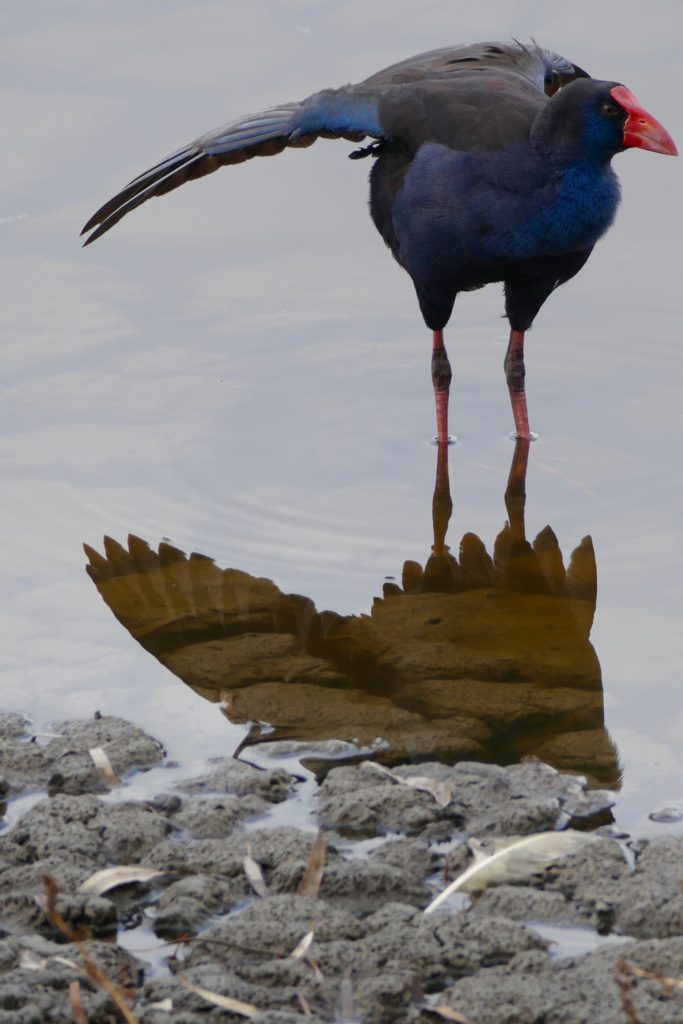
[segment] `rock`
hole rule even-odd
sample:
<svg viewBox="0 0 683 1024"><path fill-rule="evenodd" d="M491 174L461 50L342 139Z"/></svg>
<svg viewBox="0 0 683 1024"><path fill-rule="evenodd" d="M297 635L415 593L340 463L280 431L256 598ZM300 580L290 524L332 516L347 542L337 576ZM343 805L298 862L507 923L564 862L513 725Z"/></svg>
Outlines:
<svg viewBox="0 0 683 1024"><path fill-rule="evenodd" d="M282 770L262 770L229 758L213 763L205 775L148 801L123 801L89 792L59 792L34 804L0 839L0 896L5 930L0 932L0 1024L60 1024L72 1018L68 984L78 977L89 1024L108 1024L115 1010L102 989L54 955L77 960L81 954L43 912L44 876L50 874L59 889L55 903L68 928L87 928L91 935L84 945L112 980L136 993L135 1015L140 1024L167 1024L168 1014L153 1003L172 998L174 1024L222 1023L230 1014L187 989L174 972L207 989L254 1004L256 1024L326 1024L352 1015L341 1007L351 987L355 1018L375 1024L424 1024L423 999L449 1004L477 1024L622 1024L628 1014L648 1024L678 1024L683 1018L682 993L656 976L683 977L683 836L631 842L628 853L601 828L601 839L516 885L499 884L474 897L462 895L432 915L421 913L431 895L468 864L467 834L483 838L528 834L603 814L612 799L609 793L586 789L585 778L560 773L535 760L509 767L470 762L402 764L390 775L371 767L332 767L319 791L320 817L327 826L324 872L318 898L298 895L316 833L267 822L271 811L295 794L294 778ZM115 945L99 941L143 919L165 940L187 940L182 951L146 981L143 964ZM74 744L132 739L120 766L145 755L161 757L159 744L130 728L103 720L64 727ZM586 934L637 936L620 944L606 943L585 956L560 956L529 921L579 925ZM127 884L95 897L78 888L96 869L118 863L140 863L163 872L148 882ZM83 761L62 748L61 761L77 767L62 775L63 785L88 788ZM257 896L244 873L247 849L262 871L267 893ZM44 746L18 741L38 774L45 771ZM290 955L311 931L310 958ZM621 959L654 977L625 973ZM5 725L10 733L26 726L20 716ZM243 823L253 814L264 817L258 828Z"/></svg>
<svg viewBox="0 0 683 1024"><path fill-rule="evenodd" d="M181 784L177 788L184 793L231 793L239 796L252 795L258 796L269 803L277 803L285 800L290 793L294 779L281 769L260 769L232 758L228 758L218 762L208 774Z"/></svg>
<svg viewBox="0 0 683 1024"><path fill-rule="evenodd" d="M617 965L622 961L639 968L678 978L683 977L683 936L672 939L630 943L624 946L606 947L583 957L555 959L516 957L504 966L487 969L484 977L478 973L458 981L438 998L478 1024L532 1024L541 1020L548 1024L622 1024L628 1019L619 989L620 980L625 986L632 1008L631 1019L652 1024L678 1024L683 1018L683 990L668 991L661 982L620 974Z"/></svg>
<svg viewBox="0 0 683 1024"><path fill-rule="evenodd" d="M582 800L588 805L584 778L559 773L549 766L533 762L506 768L473 762L461 762L453 766L432 762L417 766L405 765L393 769L394 775L406 782L405 786L362 765L331 770L320 789L319 808L322 823L353 835L373 836L389 831L400 831L432 840L446 838L455 831L464 831L477 837L492 835L522 835L552 829L570 816ZM416 777L425 777L451 793L451 801L442 808L429 793L410 787L410 781ZM603 807L607 799L604 795L590 808Z"/></svg>
<svg viewBox="0 0 683 1024"><path fill-rule="evenodd" d="M133 802L106 805L93 794L79 796L60 794L52 798L39 801L0 841L0 857L6 845L10 856L24 863L49 858L64 858L73 863L82 865L84 869L138 862L166 836L170 829L168 821L148 806Z"/></svg>
<svg viewBox="0 0 683 1024"><path fill-rule="evenodd" d="M57 723L53 728L58 735L42 746L38 741L27 742L17 738L23 734L16 731L0 747L0 775L4 776L14 793L44 787L51 783L51 791L69 793L108 792L107 786L100 780L89 752L90 748L103 747L115 773L120 777L136 769L147 768L160 763L165 756L164 748L159 742L125 720L111 716L102 716L86 721ZM24 719L20 716L15 716L17 730Z"/></svg>

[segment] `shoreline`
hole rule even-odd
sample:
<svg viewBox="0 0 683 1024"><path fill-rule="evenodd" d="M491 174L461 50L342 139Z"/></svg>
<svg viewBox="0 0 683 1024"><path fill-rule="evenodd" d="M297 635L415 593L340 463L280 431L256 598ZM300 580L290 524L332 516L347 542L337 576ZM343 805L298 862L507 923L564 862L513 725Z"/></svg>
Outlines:
<svg viewBox="0 0 683 1024"><path fill-rule="evenodd" d="M163 787L150 799L126 800L124 788L101 779L89 750L105 749L114 775L128 779L167 763L163 744L122 719L106 717L57 725L53 736L32 742L22 715L0 714L0 770L10 801L23 792L43 793L0 836L0 1024L75 1021L72 999L76 980L87 1024L124 1018L83 966L90 955L113 983L129 993L131 1018L141 1023L253 1020L260 1024L329 1024L340 1020L377 1024L462 1019L475 1024L622 1024L674 1024L683 1017L683 836L639 840L621 835L609 821L610 794L534 760L506 768L478 763L402 765L391 771L359 765L330 768L313 801L326 848L315 869L318 888L309 884L316 830L268 823L274 807L281 822L302 780L279 768L260 768L230 757L211 762L205 775ZM457 893L432 914L423 913L434 896L473 862L468 839L476 837L489 855L503 839L567 830L596 836L559 861L497 878L480 893ZM93 873L116 865L137 865L159 874L94 894L78 890ZM197 989L243 1004L240 1012L213 1005ZM53 901L45 903L45 875L54 880ZM68 939L81 932L90 936L78 944ZM69 931L55 925L55 910Z"/></svg>

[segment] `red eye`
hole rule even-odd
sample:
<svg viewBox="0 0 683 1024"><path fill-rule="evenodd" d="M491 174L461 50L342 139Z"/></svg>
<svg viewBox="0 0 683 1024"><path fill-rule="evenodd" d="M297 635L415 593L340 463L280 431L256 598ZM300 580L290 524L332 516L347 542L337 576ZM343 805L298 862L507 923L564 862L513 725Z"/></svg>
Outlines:
<svg viewBox="0 0 683 1024"><path fill-rule="evenodd" d="M604 116L611 117L617 116L619 113L619 108L611 103L607 102L602 104L601 111Z"/></svg>

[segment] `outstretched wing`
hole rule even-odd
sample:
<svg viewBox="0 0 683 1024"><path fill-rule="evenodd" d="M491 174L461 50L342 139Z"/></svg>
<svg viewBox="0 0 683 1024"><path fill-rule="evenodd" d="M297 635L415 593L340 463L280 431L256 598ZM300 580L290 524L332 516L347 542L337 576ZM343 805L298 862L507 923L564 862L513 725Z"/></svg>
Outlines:
<svg viewBox="0 0 683 1024"><path fill-rule="evenodd" d="M205 134L135 178L92 216L81 233L92 232L84 244L88 245L115 225L121 218L148 199L169 192L185 182L212 172L222 166L242 162L253 157L273 155L288 147L306 147L322 136L360 141L367 136L377 139L401 139L412 152L426 139L435 139L449 145L479 145L487 121L496 114L485 106L495 106L495 93L507 84L514 91L519 110L509 115L497 134L489 130L489 140L504 141L524 130L543 92L549 95L575 77L588 77L584 71L558 55L532 44L481 43L440 49L414 56L379 72L359 84L324 90L298 103L284 104L240 119ZM473 85L475 93L490 93L484 107L467 117ZM462 104L452 93L462 91ZM486 79L495 77L496 85Z"/></svg>
<svg viewBox="0 0 683 1024"><path fill-rule="evenodd" d="M81 233L92 232L84 244L88 245L115 225L121 218L151 197L169 192L185 182L212 172L224 165L240 163L253 157L274 155L289 147L304 147L310 145L319 137L338 138L360 141L367 136L382 138L377 107L377 97L361 87L348 86L337 90L324 90L299 103L284 104L240 119L209 132L175 152L133 180L95 213L86 224Z"/></svg>

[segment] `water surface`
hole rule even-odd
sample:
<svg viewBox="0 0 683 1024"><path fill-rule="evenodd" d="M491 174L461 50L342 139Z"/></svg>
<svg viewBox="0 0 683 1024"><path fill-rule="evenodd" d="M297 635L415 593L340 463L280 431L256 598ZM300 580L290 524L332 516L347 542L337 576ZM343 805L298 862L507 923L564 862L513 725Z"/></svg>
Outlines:
<svg viewBox="0 0 683 1024"><path fill-rule="evenodd" d="M463 7L443 2L370 7L356 3L103 3L74 3L34 3L2 16L5 117L0 215L3 290L0 455L3 476L1 705L31 715L38 724L100 711L127 715L161 738L189 770L210 755L234 751L246 732L184 686L121 629L84 571L83 541L101 550L101 536L138 535L155 548L165 538L185 552L197 551L344 615L369 612L387 577L399 579L406 558L425 564L431 550L434 461L429 345L408 278L392 262L366 216L366 163L345 160L353 145L332 142L227 169L142 208L88 250L78 248L77 231L97 205L138 172L197 134L242 113L359 77L412 52L466 39L533 36L600 76L624 80L681 143L683 127L679 104L681 11L664 0L649 5L647 38L635 3L577 4L562 12L534 2ZM580 276L549 300L528 340L527 379L532 425L541 436L530 452L525 529L531 539L549 523L566 558L586 534L592 537L599 587L590 641L599 663L606 726L624 771L616 817L627 828L661 832L646 816L659 805L683 802L681 586L681 414L679 162L631 151L616 160L625 198L617 223ZM450 454L453 547L470 530L490 549L507 516L503 498L513 450L502 362L507 338L496 287L460 298L447 336L454 372L452 408L460 443Z"/></svg>

